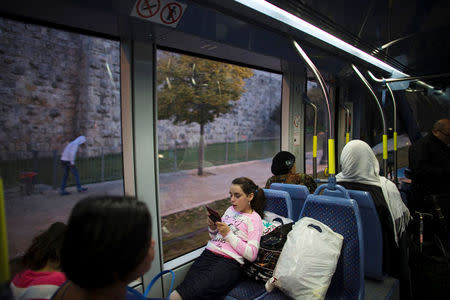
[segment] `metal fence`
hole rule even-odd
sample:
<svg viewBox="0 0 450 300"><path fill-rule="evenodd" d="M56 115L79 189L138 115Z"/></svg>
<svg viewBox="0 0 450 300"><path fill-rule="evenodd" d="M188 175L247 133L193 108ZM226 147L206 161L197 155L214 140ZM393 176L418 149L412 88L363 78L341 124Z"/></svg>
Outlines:
<svg viewBox="0 0 450 300"><path fill-rule="evenodd" d="M21 174L28 172L34 172L37 174L32 179L34 184L42 184L50 186L56 189L61 183L63 174L63 170L60 163L60 153L56 150L52 151L41 151L21 152L11 153L7 155L8 159L0 161L0 176L3 178L6 189L17 186L21 183ZM114 180L123 178L122 153L106 154L102 152L101 156L91 157L76 156L76 165L80 175L81 184L83 184ZM67 184L70 186L76 184L73 176L69 175Z"/></svg>
<svg viewBox="0 0 450 300"><path fill-rule="evenodd" d="M245 135L238 140L227 140L223 143L205 144L203 159L203 167L207 167L247 161L271 158L280 150L280 138L276 137L264 138L249 140ZM175 172L173 171L193 169L198 168L199 151L199 147L180 147L175 140L172 147L166 150L159 150L158 154L159 160L159 167L160 173Z"/></svg>
<svg viewBox="0 0 450 300"><path fill-rule="evenodd" d="M60 151L35 151L10 153L6 155L7 159L0 160L0 175L3 179L6 188L16 187L22 183L20 177L26 172L33 172L37 173L33 180L33 184L41 184L49 186L55 189L61 184L63 172L60 162ZM205 145L204 152L203 167L213 166L262 159L271 158L280 150L280 138L260 138L256 140L250 140L245 136L237 140ZM106 154L102 151L101 155L93 157L85 157L80 153L76 159L76 165L80 175L80 179L83 184L122 179L123 175L122 153ZM199 162L199 151L198 147L181 148L175 141L173 148L166 150L160 150L158 154L160 173L174 172L180 170L197 169ZM73 176L69 175L67 186L76 184Z"/></svg>

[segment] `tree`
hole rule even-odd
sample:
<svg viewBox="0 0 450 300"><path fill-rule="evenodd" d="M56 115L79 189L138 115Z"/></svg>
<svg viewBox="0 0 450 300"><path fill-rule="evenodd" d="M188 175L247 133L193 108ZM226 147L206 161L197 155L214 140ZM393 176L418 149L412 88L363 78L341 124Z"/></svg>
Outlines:
<svg viewBox="0 0 450 300"><path fill-rule="evenodd" d="M245 84L244 79L254 75L251 69L211 60L168 52L160 51L158 55L157 78L158 119L170 119L176 124L183 124L198 123L200 127L200 132L198 168L198 175L203 175L204 145L204 128L206 124L213 121L219 116L228 113L232 108L232 101L238 101L245 90Z"/></svg>

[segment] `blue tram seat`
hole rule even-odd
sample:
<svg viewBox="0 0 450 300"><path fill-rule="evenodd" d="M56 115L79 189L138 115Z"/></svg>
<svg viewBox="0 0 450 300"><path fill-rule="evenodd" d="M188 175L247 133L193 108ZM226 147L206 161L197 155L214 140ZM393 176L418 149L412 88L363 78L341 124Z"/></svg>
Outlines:
<svg viewBox="0 0 450 300"><path fill-rule="evenodd" d="M258 299L266 293L265 286L263 282L243 277L244 279L235 287L229 292L225 298L225 300L239 300Z"/></svg>
<svg viewBox="0 0 450 300"><path fill-rule="evenodd" d="M284 191L268 189L263 189L266 199L266 210L287 218L293 219L292 207L292 203L291 198L288 192Z"/></svg>
<svg viewBox="0 0 450 300"><path fill-rule="evenodd" d="M336 188L342 192L343 197L337 197L325 195L320 195L321 190L326 190L329 185L323 185L316 189L315 193L308 196L300 216L301 217L307 216L315 219L327 225L334 231L340 234L344 237L341 253L336 270L327 293L326 299L364 299L364 271L363 232L360 215L357 203L351 199L346 189L336 184Z"/></svg>
<svg viewBox="0 0 450 300"><path fill-rule="evenodd" d="M307 187L303 185L290 184L278 183L273 183L270 185L270 189L278 190L282 190L288 192L291 198L292 202L292 208L294 220L297 220L303 207L304 203L306 199L309 194L309 191Z"/></svg>
<svg viewBox="0 0 450 300"><path fill-rule="evenodd" d="M382 229L378 214L371 196L369 192L365 191L351 190L347 190L351 199L353 199L357 202L361 217L364 240L364 268L366 277L378 280L383 280L384 276L382 267L383 265L383 248ZM326 190L323 194L332 195L343 195L340 191L336 190L334 191Z"/></svg>
<svg viewBox="0 0 450 300"><path fill-rule="evenodd" d="M351 199L347 191L342 187L336 185L336 188L340 189L345 197L338 197L326 195L319 195L322 189L328 188L326 184L318 188L315 193L308 196L301 213L300 217L307 216L319 220L344 237L343 245L337 267L326 296L326 299L364 299L364 266L361 262L364 257L362 245L363 239L361 220L358 207L355 201ZM237 290L241 293L225 299L291 299L277 289L269 293L264 291L264 284L259 282L259 287L256 287L257 292L253 293L251 297L246 297L242 290ZM245 288L244 284L240 284L232 292L239 288Z"/></svg>

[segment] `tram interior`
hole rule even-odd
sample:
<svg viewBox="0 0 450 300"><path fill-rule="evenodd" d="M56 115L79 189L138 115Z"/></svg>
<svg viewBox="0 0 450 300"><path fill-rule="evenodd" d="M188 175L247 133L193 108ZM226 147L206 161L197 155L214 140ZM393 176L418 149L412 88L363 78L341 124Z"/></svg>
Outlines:
<svg viewBox="0 0 450 300"><path fill-rule="evenodd" d="M184 6L183 13L175 27L130 15L141 1L129 0L98 1L74 0L11 1L5 0L0 7L0 17L8 19L120 41L120 88L122 131L124 193L144 199L157 222L153 222L153 232L157 232L158 245L152 269L141 280L140 289L162 270L173 269L176 275L175 286L181 282L192 262L204 248L197 249L168 261L164 257L158 183L156 132L154 128L157 121L155 75L156 56L163 51L215 60L282 75L281 91L280 150L289 150L298 157L297 170L305 172L307 151L305 144L307 126L304 120L298 131L294 126L294 118L299 117L305 119L309 106L305 105L306 96L323 101L317 77L292 44L297 41L325 79L330 97L329 120L324 113L319 119L325 135L333 131L336 142L336 173L339 173L339 156L344 145L347 131L352 139L363 139L374 149L379 149L377 157L383 167L383 127L374 99L350 65L354 64L359 68L381 99L383 84L372 79L367 70L377 78L404 77L401 72L417 79L392 83L397 100L397 116L393 117L391 100L388 93L383 99L386 116L385 132L391 142L394 126L404 141L398 160L399 167L404 171L407 166L407 146L426 134L436 119L450 117L450 43L448 36L450 29L450 1L399 0L387 1L364 0L334 1L287 0L257 1L176 0ZM291 14L323 30L395 69L395 74L323 40L250 7L252 2L266 2ZM398 279L386 276L380 280L362 278L358 299L408 299L415 287L404 288ZM171 277L167 274L152 289L152 297L166 296ZM326 184L327 178L321 170L317 182ZM148 0L153 4L168 1ZM308 84L315 86L314 91L308 90ZM345 108L350 110L348 120ZM407 178L398 178L407 184ZM322 111L327 106L321 103ZM241 299L234 295L231 299Z"/></svg>

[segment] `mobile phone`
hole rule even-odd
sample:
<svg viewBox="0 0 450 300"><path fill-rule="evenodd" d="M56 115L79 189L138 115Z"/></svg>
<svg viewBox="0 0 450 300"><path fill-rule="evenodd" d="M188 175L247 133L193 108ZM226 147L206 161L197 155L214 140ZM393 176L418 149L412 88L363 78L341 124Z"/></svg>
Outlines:
<svg viewBox="0 0 450 300"><path fill-rule="evenodd" d="M207 211L208 209L209 215L208 217L215 223L218 222L221 222L221 218L218 212L215 210L207 206L206 207Z"/></svg>

